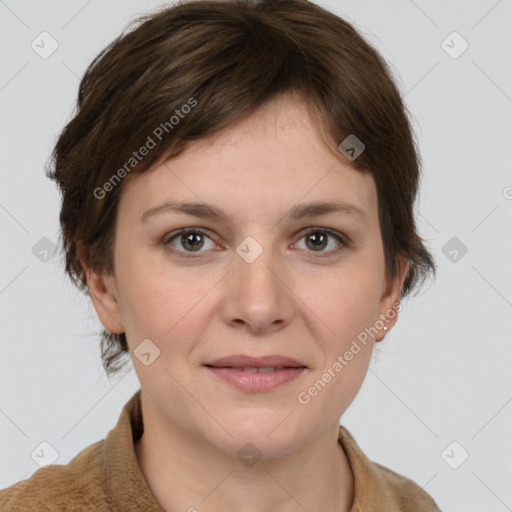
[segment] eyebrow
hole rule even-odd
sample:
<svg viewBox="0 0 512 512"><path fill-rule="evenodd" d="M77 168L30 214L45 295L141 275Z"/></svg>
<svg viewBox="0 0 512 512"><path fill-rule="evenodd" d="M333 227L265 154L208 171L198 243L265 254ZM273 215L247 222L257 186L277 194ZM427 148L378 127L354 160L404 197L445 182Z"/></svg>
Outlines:
<svg viewBox="0 0 512 512"><path fill-rule="evenodd" d="M142 214L140 218L141 222L145 222L154 217L166 213L183 213L201 218L211 218L225 223L229 222L230 216L222 210L214 206L203 203L191 202L181 203L170 201L166 202L151 208ZM294 220L298 220L309 217L319 216L337 213L360 217L363 220L367 220L367 215L365 211L356 205L341 201L336 201L332 202L316 202L299 204L292 207L288 213L283 217Z"/></svg>

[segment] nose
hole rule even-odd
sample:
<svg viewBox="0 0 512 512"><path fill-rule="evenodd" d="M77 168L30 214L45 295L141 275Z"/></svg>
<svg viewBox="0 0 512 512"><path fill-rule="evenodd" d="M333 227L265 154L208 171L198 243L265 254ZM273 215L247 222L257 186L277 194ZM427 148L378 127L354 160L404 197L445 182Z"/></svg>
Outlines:
<svg viewBox="0 0 512 512"><path fill-rule="evenodd" d="M241 242L233 259L233 266L228 275L224 299L222 303L222 314L225 322L231 326L243 327L252 333L263 334L268 334L281 329L290 323L295 311L293 300L294 296L290 288L290 278L285 263L275 254L271 247L258 243L251 237L248 242Z"/></svg>

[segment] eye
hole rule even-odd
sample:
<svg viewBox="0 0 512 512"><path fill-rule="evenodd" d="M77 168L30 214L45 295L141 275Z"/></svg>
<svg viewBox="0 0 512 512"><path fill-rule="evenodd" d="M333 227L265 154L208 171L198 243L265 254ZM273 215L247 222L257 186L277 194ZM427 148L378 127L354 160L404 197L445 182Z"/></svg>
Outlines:
<svg viewBox="0 0 512 512"><path fill-rule="evenodd" d="M345 247L349 247L349 242L342 234L332 230L324 228L311 228L301 238L300 240L305 239L306 250L313 252L322 253L321 256L328 256L336 253ZM338 242L333 249L326 251L323 250L329 245L329 238L335 239Z"/></svg>
<svg viewBox="0 0 512 512"><path fill-rule="evenodd" d="M175 243L181 245L181 248L173 249L169 249L181 257L196 257L185 253L190 253L199 252L205 246L204 239L205 237L211 241L214 246L212 239L207 236L206 232L199 228L185 228L176 233L172 233L163 241L164 245L169 246L176 247ZM180 249L184 247L184 251ZM171 242L176 239L174 243Z"/></svg>
<svg viewBox="0 0 512 512"><path fill-rule="evenodd" d="M208 235L206 231L200 228L184 228L176 232L171 233L162 241L167 248L180 257L186 257L190 258L197 257L194 253L201 253L203 248L209 249L213 249L216 245ZM334 254L346 247L350 247L350 242L345 236L338 232L327 228L311 228L303 234L299 240L305 239L306 251L308 252L319 253L319 256L329 256ZM329 239L333 239L337 242L333 249L327 251L323 250L329 245ZM205 243L205 239L210 241L210 247Z"/></svg>

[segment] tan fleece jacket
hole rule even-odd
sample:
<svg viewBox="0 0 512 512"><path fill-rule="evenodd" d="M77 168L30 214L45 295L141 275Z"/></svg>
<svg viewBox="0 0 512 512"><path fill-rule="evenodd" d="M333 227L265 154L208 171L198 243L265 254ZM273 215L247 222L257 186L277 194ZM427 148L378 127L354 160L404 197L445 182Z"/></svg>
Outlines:
<svg viewBox="0 0 512 512"><path fill-rule="evenodd" d="M66 465L52 465L38 469L31 477L0 491L0 512L165 512L155 499L141 471L134 449L134 441L142 436L143 426L139 389L125 405L115 426L108 434L106 438L91 445L80 452ZM355 494L351 512L441 512L434 500L414 482L367 458L346 428L339 426L339 442L346 453L354 474Z"/></svg>

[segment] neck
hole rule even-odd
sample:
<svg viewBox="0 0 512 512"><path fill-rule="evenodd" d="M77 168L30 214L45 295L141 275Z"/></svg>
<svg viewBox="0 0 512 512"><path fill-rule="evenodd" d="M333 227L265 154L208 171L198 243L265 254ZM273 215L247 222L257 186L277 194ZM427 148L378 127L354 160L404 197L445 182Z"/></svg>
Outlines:
<svg viewBox="0 0 512 512"><path fill-rule="evenodd" d="M142 472L152 492L162 508L167 511L176 510L220 512L227 508L247 512L268 512L278 510L285 512L295 512L305 510L323 510L327 512L348 512L352 506L354 491L354 480L350 465L342 448L337 441L338 435L338 425L334 425L300 450L275 458L262 458L252 465L245 463L175 425L166 425L161 429L148 408L144 408L144 431L141 438L135 442L135 451Z"/></svg>

